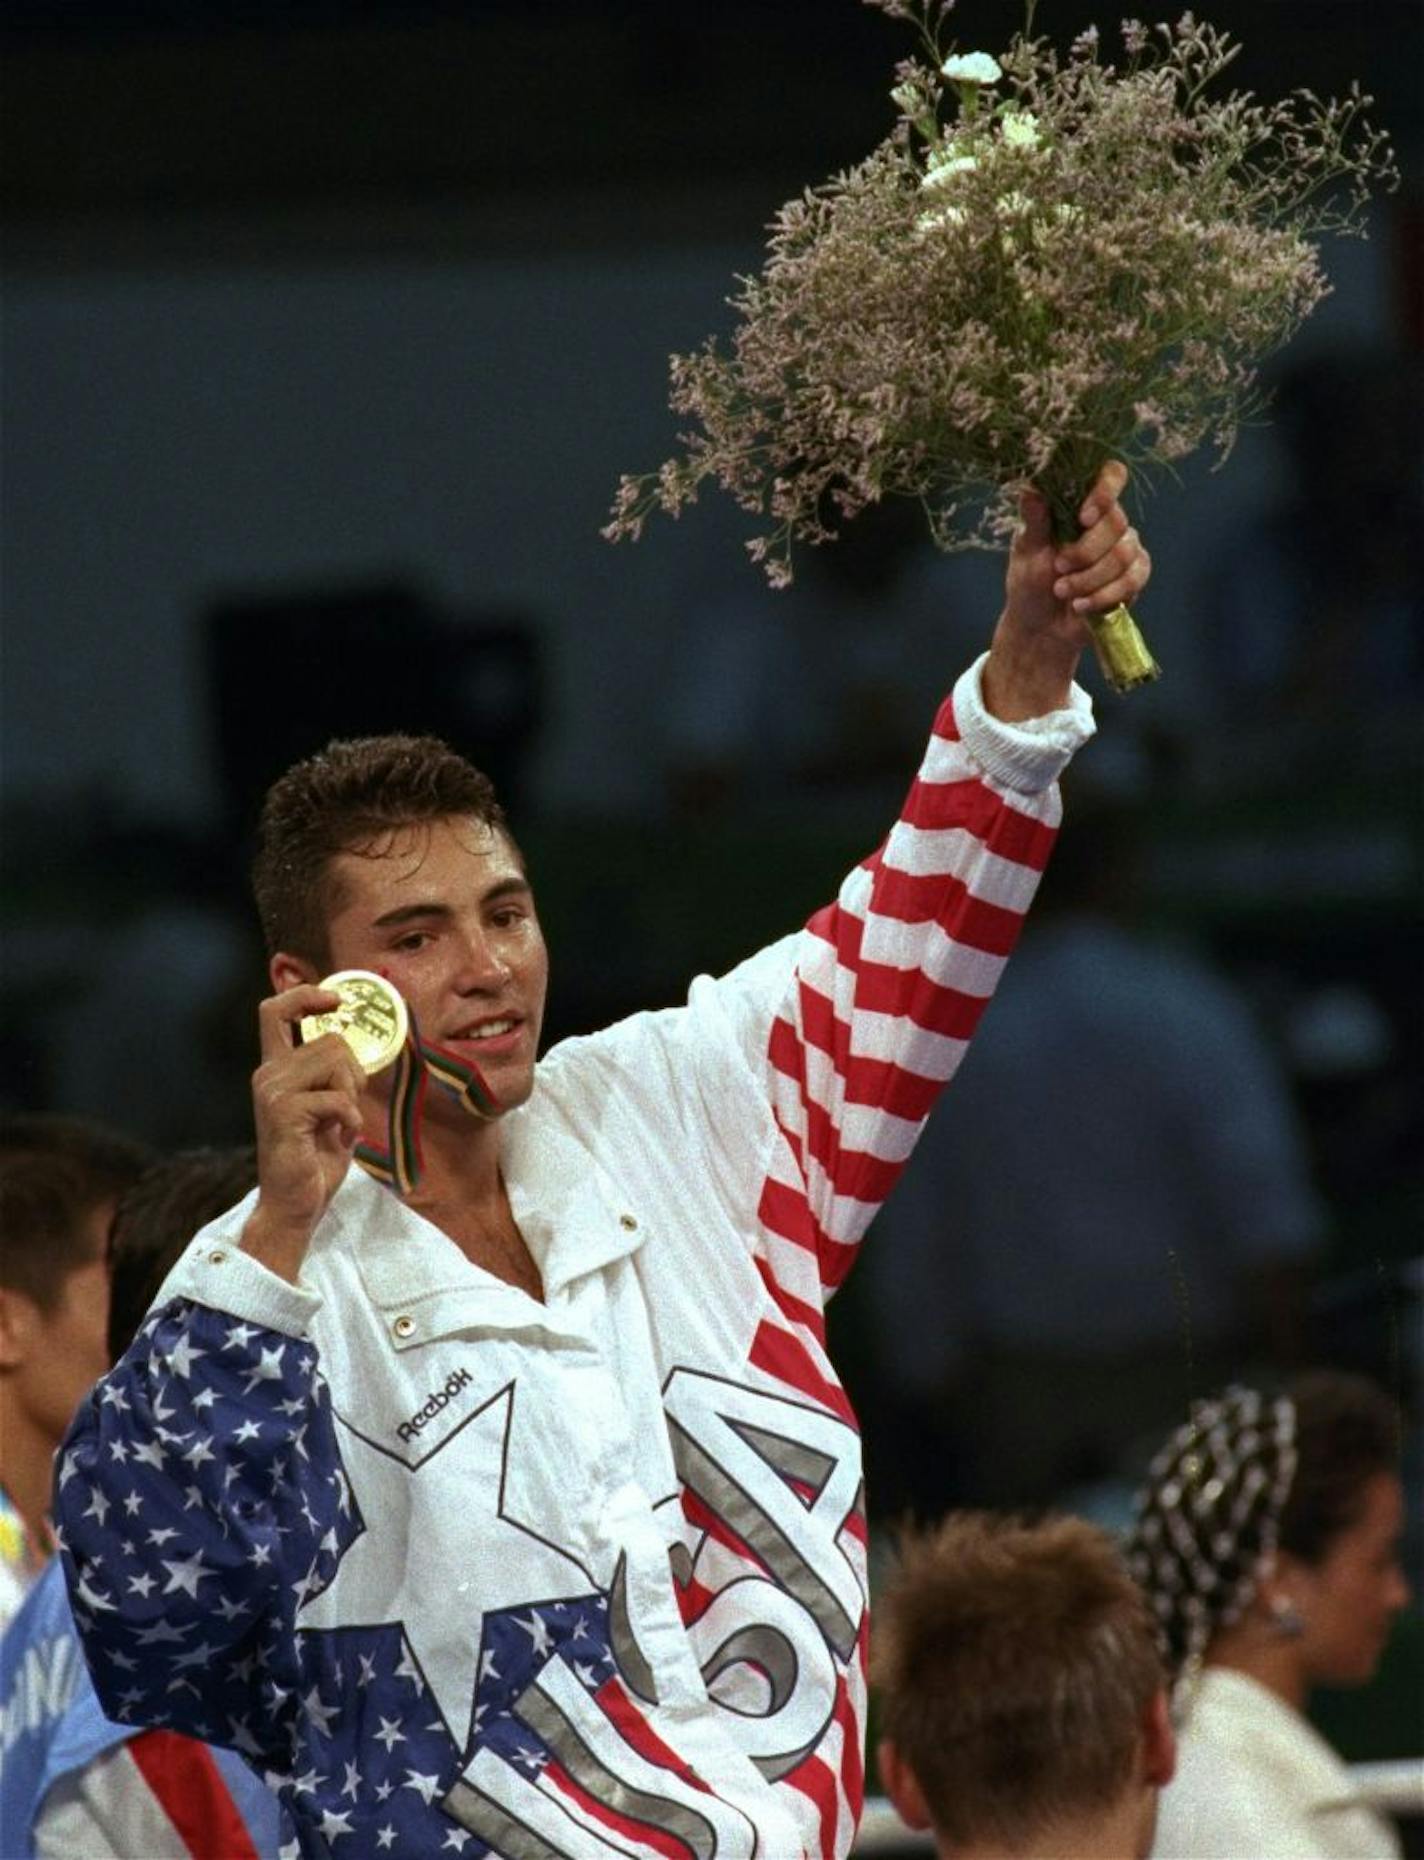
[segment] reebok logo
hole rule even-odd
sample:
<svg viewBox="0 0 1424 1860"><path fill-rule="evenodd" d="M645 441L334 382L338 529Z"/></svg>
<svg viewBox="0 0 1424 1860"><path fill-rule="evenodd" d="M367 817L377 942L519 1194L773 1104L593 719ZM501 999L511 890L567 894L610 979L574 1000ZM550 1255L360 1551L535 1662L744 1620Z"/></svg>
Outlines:
<svg viewBox="0 0 1424 1860"><path fill-rule="evenodd" d="M404 1441L409 1442L418 1436L426 1424L444 1409L460 1390L472 1385L471 1371L462 1368L451 1373L443 1387L432 1392L422 1406L397 1428L398 1436Z"/></svg>

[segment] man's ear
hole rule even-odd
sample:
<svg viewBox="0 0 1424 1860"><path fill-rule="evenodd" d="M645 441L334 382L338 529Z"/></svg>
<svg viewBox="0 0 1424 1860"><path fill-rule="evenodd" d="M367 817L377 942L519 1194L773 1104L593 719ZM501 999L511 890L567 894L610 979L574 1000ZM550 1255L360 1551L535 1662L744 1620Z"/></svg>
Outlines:
<svg viewBox="0 0 1424 1860"><path fill-rule="evenodd" d="M8 1370L20 1368L31 1353L39 1326L40 1313L34 1301L24 1293L12 1287L0 1286L0 1369Z"/></svg>
<svg viewBox="0 0 1424 1860"><path fill-rule="evenodd" d="M880 1777L886 1793L906 1826L914 1830L929 1830L933 1824L918 1782L908 1764L904 1761L893 1743L883 1738L876 1749Z"/></svg>
<svg viewBox="0 0 1424 1860"><path fill-rule="evenodd" d="M271 959L269 965L269 975L275 992L280 993L299 984L314 983L321 979L319 972L309 963L279 950Z"/></svg>
<svg viewBox="0 0 1424 1860"><path fill-rule="evenodd" d="M1177 1759L1176 1740L1171 1721L1166 1691L1159 1688L1149 1703L1143 1722L1142 1745L1143 1781L1150 1786L1165 1788L1171 1781L1175 1773Z"/></svg>

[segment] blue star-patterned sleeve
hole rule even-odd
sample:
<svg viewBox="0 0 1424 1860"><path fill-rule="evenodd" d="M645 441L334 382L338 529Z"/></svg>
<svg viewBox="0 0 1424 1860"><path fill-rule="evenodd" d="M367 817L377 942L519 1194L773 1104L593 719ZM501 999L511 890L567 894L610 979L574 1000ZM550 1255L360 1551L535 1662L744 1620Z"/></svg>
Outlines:
<svg viewBox="0 0 1424 1860"><path fill-rule="evenodd" d="M99 1699L116 1721L165 1726L238 1750L263 1769L284 1774L291 1759L302 1680L292 1618L306 1592L325 1586L358 1525L340 1463L327 1392L310 1342L241 1322L199 1303L177 1300L150 1318L127 1354L80 1408L57 1459L55 1513L72 1605Z"/></svg>

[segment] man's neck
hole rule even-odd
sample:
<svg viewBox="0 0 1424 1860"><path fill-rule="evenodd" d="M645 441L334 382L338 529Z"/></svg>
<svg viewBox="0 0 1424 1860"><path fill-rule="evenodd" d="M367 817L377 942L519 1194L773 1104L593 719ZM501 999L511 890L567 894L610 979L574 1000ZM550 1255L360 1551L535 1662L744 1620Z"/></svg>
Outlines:
<svg viewBox="0 0 1424 1860"><path fill-rule="evenodd" d="M1113 1806L1095 1815L1055 1823L1040 1830L1022 1844L1010 1846L990 1842L953 1846L940 1836L936 1849L941 1860L1144 1860L1150 1849L1153 1827L1150 1799L1134 1789Z"/></svg>
<svg viewBox="0 0 1424 1860"><path fill-rule="evenodd" d="M42 1559L50 1540L48 1521L51 1494L53 1454L57 1443L40 1429L16 1398L8 1377L0 1381L0 1441L3 1445L3 1460L0 1464L0 1482L24 1525L32 1553Z"/></svg>
<svg viewBox="0 0 1424 1860"><path fill-rule="evenodd" d="M480 1122L450 1108L453 1114L431 1116L422 1132L422 1169L420 1181L406 1197L406 1205L452 1239L475 1265L543 1301L541 1274L515 1222L500 1169L500 1121Z"/></svg>

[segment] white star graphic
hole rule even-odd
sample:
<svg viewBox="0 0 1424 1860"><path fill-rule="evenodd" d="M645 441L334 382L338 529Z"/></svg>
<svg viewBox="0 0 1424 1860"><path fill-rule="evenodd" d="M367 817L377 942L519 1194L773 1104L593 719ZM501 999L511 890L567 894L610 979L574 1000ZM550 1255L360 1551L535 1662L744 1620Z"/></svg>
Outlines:
<svg viewBox="0 0 1424 1860"><path fill-rule="evenodd" d="M130 1656L119 1650L115 1649L107 1652L107 1657L111 1664L123 1671L134 1671L138 1670L139 1663Z"/></svg>
<svg viewBox="0 0 1424 1860"><path fill-rule="evenodd" d="M199 1358L205 1355L205 1351L193 1348L190 1340L186 1333L181 1335L168 1355L167 1362L174 1373L186 1380L191 1376L193 1364Z"/></svg>
<svg viewBox="0 0 1424 1860"><path fill-rule="evenodd" d="M406 1741L404 1733L398 1728L398 1721L388 1719L383 1714L380 1718L380 1728L374 1735L374 1740L383 1743L389 1753L396 1743Z"/></svg>
<svg viewBox="0 0 1424 1860"><path fill-rule="evenodd" d="M79 1574L74 1584L73 1591L75 1599L90 1611L96 1613L115 1612L117 1604L92 1587L85 1574Z"/></svg>
<svg viewBox="0 0 1424 1860"><path fill-rule="evenodd" d="M554 1641L544 1621L534 1612L527 1621L516 1616L515 1624L530 1636L533 1652L541 1659L546 1658L554 1646Z"/></svg>
<svg viewBox="0 0 1424 1860"><path fill-rule="evenodd" d="M204 1564L200 1550L188 1558L176 1561L161 1559L163 1566L169 1573L169 1579L163 1591L165 1595L181 1589L196 1600L199 1582L205 1578L214 1578L217 1572Z"/></svg>
<svg viewBox="0 0 1424 1860"><path fill-rule="evenodd" d="M173 1625L164 1620L160 1620L147 1627L137 1631L135 1638L138 1645L153 1645L165 1643L180 1643L193 1624Z"/></svg>
<svg viewBox="0 0 1424 1860"><path fill-rule="evenodd" d="M339 1714L339 1706L325 1706L321 1701L317 1687L313 1685L303 1701L304 1711L324 1738L331 1739L330 1721Z"/></svg>
<svg viewBox="0 0 1424 1860"><path fill-rule="evenodd" d="M148 1543L160 1548L171 1539L178 1535L176 1529L169 1527L159 1527L150 1531L148 1535Z"/></svg>
<svg viewBox="0 0 1424 1860"><path fill-rule="evenodd" d="M109 1453L112 1460L121 1463L127 1459L129 1450L125 1442L121 1439L116 1438L109 1442Z"/></svg>
<svg viewBox="0 0 1424 1860"><path fill-rule="evenodd" d="M164 1455L162 1447L156 1439L135 1443L132 1447L132 1456L135 1461L151 1465L156 1469L162 1470L164 1462Z"/></svg>
<svg viewBox="0 0 1424 1860"><path fill-rule="evenodd" d="M410 1768L401 1787L417 1790L428 1807L440 1787L438 1775L424 1775Z"/></svg>
<svg viewBox="0 0 1424 1860"><path fill-rule="evenodd" d="M193 1397L191 1405L195 1412L202 1412L212 1407L217 1399L217 1393L215 1389L209 1386L203 1388Z"/></svg>
<svg viewBox="0 0 1424 1860"><path fill-rule="evenodd" d="M347 1811L337 1812L323 1810L319 1832L326 1838L331 1839L338 1835L352 1832L349 1815Z"/></svg>
<svg viewBox="0 0 1424 1860"><path fill-rule="evenodd" d="M128 1493L124 1500L124 1509L126 1514L130 1516L137 1515L142 1508L142 1499L138 1491Z"/></svg>
<svg viewBox="0 0 1424 1860"><path fill-rule="evenodd" d="M235 1749L248 1756L257 1756L261 1754L261 1747L245 1720L229 1717L228 1721L231 1728L230 1742Z"/></svg>
<svg viewBox="0 0 1424 1860"><path fill-rule="evenodd" d="M136 1593L146 1600L149 1593L156 1585L156 1579L146 1573L128 1579L128 1588L131 1593Z"/></svg>
<svg viewBox="0 0 1424 1860"><path fill-rule="evenodd" d="M245 1350L258 1333L255 1329L244 1323L238 1323L227 1330L223 1347L224 1353L231 1349Z"/></svg>
<svg viewBox="0 0 1424 1860"><path fill-rule="evenodd" d="M512 1389L508 1387L468 1419L436 1454L415 1468L374 1447L339 1420L341 1453L365 1529L348 1547L328 1587L299 1611L300 1628L398 1623L458 1747L464 1749L471 1730L482 1616L526 1603L530 1596L582 1595L598 1585L574 1558L546 1543L507 1514L504 1501L505 1448L512 1415ZM478 1570L480 1578L462 1609L436 1606L428 1598L447 1594L450 1570Z"/></svg>
<svg viewBox="0 0 1424 1860"><path fill-rule="evenodd" d="M235 1444L241 1444L259 1437L261 1432L261 1425L252 1419L247 1419L235 1431L232 1438Z"/></svg>
<svg viewBox="0 0 1424 1860"><path fill-rule="evenodd" d="M281 1365L285 1349L284 1345L280 1344L270 1348L261 1349L259 1361L250 1373L243 1390L243 1394L250 1394L259 1381L280 1381L282 1372Z"/></svg>
<svg viewBox="0 0 1424 1860"><path fill-rule="evenodd" d="M343 1796L348 1795L355 1799L358 1795L362 1780L358 1765L353 1761L347 1760L344 1766L344 1778L341 1792Z"/></svg>
<svg viewBox="0 0 1424 1860"><path fill-rule="evenodd" d="M442 1848L449 1848L458 1851L463 1849L468 1843L471 1837L467 1831L458 1828L448 1831Z"/></svg>
<svg viewBox="0 0 1424 1860"><path fill-rule="evenodd" d="M393 1792L393 1785L386 1780L376 1786L375 1794L377 1801L384 1803Z"/></svg>
<svg viewBox="0 0 1424 1860"><path fill-rule="evenodd" d="M231 1601L225 1596L219 1595L216 1600L216 1606L225 1621L231 1622L247 1612L249 1608L249 1604L243 1600Z"/></svg>
<svg viewBox="0 0 1424 1860"><path fill-rule="evenodd" d="M216 1456L207 1440L199 1435L191 1446L180 1456L195 1469L207 1461L215 1460Z"/></svg>
<svg viewBox="0 0 1424 1860"><path fill-rule="evenodd" d="M393 1826L388 1823L377 1831L377 1845L384 1850L391 1847L396 1837L396 1832Z"/></svg>
<svg viewBox="0 0 1424 1860"><path fill-rule="evenodd" d="M100 1399L102 1404L111 1406L121 1412L130 1411L130 1405L123 1389L120 1385L110 1382L106 1382L100 1385Z"/></svg>
<svg viewBox="0 0 1424 1860"><path fill-rule="evenodd" d="M190 1649L181 1655L175 1657L173 1662L175 1671L203 1665L219 1650L206 1642Z"/></svg>
<svg viewBox="0 0 1424 1860"><path fill-rule="evenodd" d="M91 1487L91 1496L89 1505L82 1515L84 1518L93 1517L102 1529L107 1513L111 1507L111 1502L98 1487Z"/></svg>

